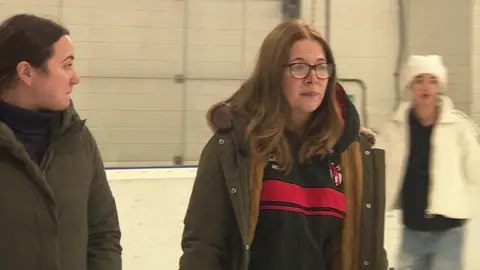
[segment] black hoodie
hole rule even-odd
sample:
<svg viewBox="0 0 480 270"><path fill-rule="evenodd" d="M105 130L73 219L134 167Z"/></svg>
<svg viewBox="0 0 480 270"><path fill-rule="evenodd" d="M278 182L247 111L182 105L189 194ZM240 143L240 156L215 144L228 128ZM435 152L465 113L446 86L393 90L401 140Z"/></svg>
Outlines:
<svg viewBox="0 0 480 270"><path fill-rule="evenodd" d="M253 243L249 270L325 270L329 269L330 258L325 254L326 246L330 244L332 239L341 233L342 223L346 213L346 199L343 193L343 185L339 157L340 153L344 151L357 139L360 127L358 114L354 106L348 99L343 89L339 89L339 103L342 108L345 125L343 133L335 148L334 152L324 157L316 156L301 164L296 158L290 173L286 174L278 169L278 165L272 156L264 172L264 179L261 198L259 219ZM287 134L291 140L296 157L301 144L297 136L293 134Z"/></svg>

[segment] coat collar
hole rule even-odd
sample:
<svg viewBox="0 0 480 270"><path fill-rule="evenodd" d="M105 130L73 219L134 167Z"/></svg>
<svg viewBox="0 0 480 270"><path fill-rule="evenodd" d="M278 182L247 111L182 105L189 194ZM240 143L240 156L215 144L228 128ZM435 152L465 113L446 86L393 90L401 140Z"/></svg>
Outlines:
<svg viewBox="0 0 480 270"><path fill-rule="evenodd" d="M437 103L439 110L439 115L437 123L454 123L457 118L454 113L454 106L452 100L446 96L442 95L438 97ZM401 104L394 114L393 119L394 122L398 122L403 123L407 121L409 112L412 107L412 103L411 101L405 102Z"/></svg>
<svg viewBox="0 0 480 270"><path fill-rule="evenodd" d="M229 102L220 102L213 105L208 111L206 116L207 124L213 132L218 132L222 133L229 132L235 132L236 139L237 138L244 141L245 137L244 131L248 122L242 115L236 115ZM345 91L339 83L337 86L339 104L342 110L342 114L345 120L351 120L356 123L350 126L352 130L357 130L355 132L366 137L373 147L377 138L375 132L368 128L360 126L358 114L353 104L349 101ZM346 119L349 115L352 119Z"/></svg>

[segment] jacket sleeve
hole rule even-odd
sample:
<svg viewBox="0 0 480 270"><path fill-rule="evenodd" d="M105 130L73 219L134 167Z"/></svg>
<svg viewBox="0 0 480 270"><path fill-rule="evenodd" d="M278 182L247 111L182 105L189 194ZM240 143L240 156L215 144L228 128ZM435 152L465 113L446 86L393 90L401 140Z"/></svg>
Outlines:
<svg viewBox="0 0 480 270"><path fill-rule="evenodd" d="M375 194L377 207L376 219L378 223L378 227L377 227L379 235L378 238L379 240L377 248L378 248L379 260L378 258L379 266L379 270L388 270L388 258L387 253L385 247L385 219L386 183L386 177L385 173L386 163L386 159L385 150L375 145L373 150L376 172L375 174L376 182L375 188L376 190Z"/></svg>
<svg viewBox="0 0 480 270"><path fill-rule="evenodd" d="M471 119L464 118L460 120L461 126L460 130L463 137L462 149L463 151L464 169L467 180L470 185L477 191L479 187L480 163L480 141L478 141L479 133Z"/></svg>
<svg viewBox="0 0 480 270"><path fill-rule="evenodd" d="M217 270L222 270L226 269L225 265L230 262L226 261L228 256L226 243L235 219L220 160L220 149L217 135L213 137L204 148L201 155L198 168L184 222L184 229L181 244L183 254L180 259L179 266L179 270L196 270L200 269Z"/></svg>
<svg viewBox="0 0 480 270"><path fill-rule="evenodd" d="M92 160L95 170L93 180L91 184L88 205L88 222L89 229L87 258L88 270L122 270L122 261L121 257L122 249L120 242L121 235L118 218L116 204L109 185L104 168L102 159L94 139L92 138L94 155Z"/></svg>

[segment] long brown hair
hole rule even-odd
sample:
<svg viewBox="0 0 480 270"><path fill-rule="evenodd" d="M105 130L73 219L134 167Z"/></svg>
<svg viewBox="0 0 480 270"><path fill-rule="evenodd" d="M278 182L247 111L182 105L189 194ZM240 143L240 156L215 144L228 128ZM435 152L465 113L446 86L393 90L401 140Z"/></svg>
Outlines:
<svg viewBox="0 0 480 270"><path fill-rule="evenodd" d="M333 66L332 72L328 82L326 92L321 105L314 113L304 132L304 143L298 156L301 161L314 155L323 155L328 153L338 140L341 134L343 123L336 99L336 75L335 64L331 49L325 40L311 27L299 20L287 20L280 24L268 34L260 48L257 62L254 70L238 91L234 93L232 97L227 100L237 112L243 114L248 121L246 132L246 137L252 145L252 156L256 159L264 159L274 155L282 169L287 171L291 169L293 157L288 140L284 132L290 117L291 111L283 92L283 80L285 65L289 63L290 51L295 42L306 39L315 40L321 45L325 53L327 62Z"/></svg>
<svg viewBox="0 0 480 270"><path fill-rule="evenodd" d="M257 62L253 71L250 76L236 92L224 102L230 104L234 113L242 115L247 120L246 137L250 144L251 157L250 188L251 197L250 212L250 232L249 243L253 240L258 218L263 171L269 157L274 154L282 170L290 171L294 158L290 144L285 132L288 123L291 118L291 110L283 92L283 80L285 72L285 66L289 61L291 49L296 41L308 39L317 41L324 50L327 62L332 65L332 69L323 101L319 107L313 114L303 134L303 144L300 150L299 157L301 162L307 158L316 155L325 155L330 151L340 138L343 126L343 121L336 97L336 74L335 63L331 49L325 40L311 27L299 20L287 20L280 24L268 34L260 48Z"/></svg>
<svg viewBox="0 0 480 270"><path fill-rule="evenodd" d="M344 193L347 200L347 206L348 212L344 221L342 233L340 239L340 252L334 259L334 264L338 265L333 269L349 270L358 269L360 249L360 231L362 211L362 206L363 184L364 180L363 175L363 166L360 142L354 142L347 150L341 154L341 159L340 163L343 171L344 183Z"/></svg>

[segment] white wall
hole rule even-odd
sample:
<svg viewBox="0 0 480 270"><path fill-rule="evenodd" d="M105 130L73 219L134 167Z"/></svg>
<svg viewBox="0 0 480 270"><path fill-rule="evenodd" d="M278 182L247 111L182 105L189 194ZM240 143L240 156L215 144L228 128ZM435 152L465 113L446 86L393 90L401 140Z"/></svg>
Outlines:
<svg viewBox="0 0 480 270"><path fill-rule="evenodd" d="M229 95L236 90L251 68L261 42L265 36L281 19L280 2L269 0L129 0L1 0L0 18L19 12L30 12L55 18L64 24L71 30L77 54L77 68L83 80L74 93L74 103L95 134L106 163L117 165L155 165L170 164L174 155L183 155L186 161L196 161L205 142L211 134L205 124L205 111L213 103ZM368 88L367 96L369 125L376 127L382 122L393 104L393 73L396 45L394 5L392 1L372 0L363 1L333 0L332 4L331 43L338 62L339 76L364 80ZM324 31L324 0L305 0L303 5L304 17ZM344 83L347 90L356 95L357 103L362 102L359 86L353 83ZM183 74L191 79L182 84L176 83L172 78L177 74Z"/></svg>
<svg viewBox="0 0 480 270"><path fill-rule="evenodd" d="M472 52L471 56L472 62L472 96L471 94L472 102L472 115L476 122L480 124L480 0L473 0L472 17L473 22L472 31Z"/></svg>
<svg viewBox="0 0 480 270"><path fill-rule="evenodd" d="M471 98L472 88L472 32L472 15L472 0L457 1L452 9L452 2L448 0L425 0L421 1L413 0L403 0L407 8L407 18L406 25L407 29L406 42L408 54L437 54L442 55L449 71L448 80L448 85L445 93L452 98L456 106L466 113L470 113L472 102Z"/></svg>
<svg viewBox="0 0 480 270"><path fill-rule="evenodd" d="M18 12L30 12L55 18L71 29L77 53L77 68L84 81L76 89L74 98L77 108L95 134L106 162L110 164L151 165L170 164L174 155L183 155L185 160L195 162L210 133L205 124L205 111L213 103L231 94L250 70L263 37L280 21L280 2L270 0L87 0L1 0L0 19ZM302 17L324 33L329 24L330 42L337 60L340 78L354 78L363 80L367 87L366 101L362 99L359 84L345 83L348 92L355 94L357 104L367 103L368 125L379 129L394 105L394 76L399 40L397 32L397 0L368 0L364 1L342 0L331 1L331 20L327 23L325 15L325 0L304 0L302 4ZM450 72L449 94L460 108L475 115L480 111L477 104L480 97L472 90L477 84L476 67L478 60L476 50L473 17L472 0L459 2L453 10L448 0L411 1L404 0L407 9L407 53L438 53L444 55ZM183 74L190 79L183 83L175 83L173 76ZM453 19L445 20L450 15Z"/></svg>
<svg viewBox="0 0 480 270"><path fill-rule="evenodd" d="M380 128L394 106L394 72L397 49L396 10L395 2L390 0L386 1L376 0L357 1L345 0L331 0L330 42L338 64L339 78L357 78L363 80L367 87L367 101L368 123L363 122L373 128ZM356 95L358 109L361 110L360 90L358 86L350 83L345 83L346 91ZM325 0L317 1L318 6L323 7ZM319 12L317 20L325 18L324 14ZM323 21L323 28L328 22Z"/></svg>

